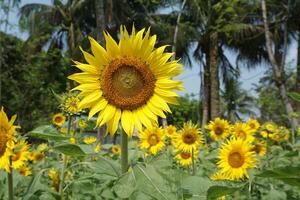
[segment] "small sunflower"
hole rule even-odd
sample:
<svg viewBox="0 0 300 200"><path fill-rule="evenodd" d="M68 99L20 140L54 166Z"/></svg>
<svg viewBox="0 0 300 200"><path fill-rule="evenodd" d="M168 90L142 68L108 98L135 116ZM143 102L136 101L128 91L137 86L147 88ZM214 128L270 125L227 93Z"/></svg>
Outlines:
<svg viewBox="0 0 300 200"><path fill-rule="evenodd" d="M65 117L62 113L58 113L54 115L52 119L52 123L57 126L61 127L65 122L66 118Z"/></svg>
<svg viewBox="0 0 300 200"><path fill-rule="evenodd" d="M190 152L180 152L176 154L175 158L180 165L184 166L188 166L192 165L192 156L194 157L194 160L197 159L198 155L198 151L196 151L193 153L195 155L192 155L192 153Z"/></svg>
<svg viewBox="0 0 300 200"><path fill-rule="evenodd" d="M181 81L172 80L173 77L178 75L183 71L181 65L176 61L168 61L174 53L164 53L166 45L155 49L156 36L150 36L150 28L145 32L145 28L136 33L134 25L130 36L125 27L121 25L120 30L120 39L119 43L115 42L113 38L107 33L104 33L106 46L106 50L92 38L89 38L91 45L92 54L81 50L88 64L81 63L75 61L75 66L81 70L81 73L76 73L68 77L68 78L81 84L72 90L81 90L80 94L83 98L79 105L80 109L89 108L89 119L98 112L97 127L107 123L108 132L113 135L118 128L119 120L121 123L122 127L127 135L132 136L135 128L142 132L143 126L150 128L157 124L157 116L166 118L164 112L171 112L168 104L178 104L175 97L178 96L173 90L182 90Z"/></svg>
<svg viewBox="0 0 300 200"><path fill-rule="evenodd" d="M40 161L43 159L44 159L45 155L43 152L37 151L34 151L30 152L28 156L29 160L33 161L33 163Z"/></svg>
<svg viewBox="0 0 300 200"><path fill-rule="evenodd" d="M76 138L75 137L71 137L69 140L71 144L76 144Z"/></svg>
<svg viewBox="0 0 300 200"><path fill-rule="evenodd" d="M222 119L218 118L215 118L214 121L210 121L208 125L206 127L210 132L210 136L213 140L218 141L222 139L225 139L230 133L230 126L227 120Z"/></svg>
<svg viewBox="0 0 300 200"><path fill-rule="evenodd" d="M13 152L12 153L12 149L14 145L14 135L16 131L17 127L18 129L20 127L18 126L13 125L16 119L16 115L15 115L9 120L5 112L4 113L4 109L2 106L0 113L0 169L3 169L7 171L8 173L10 170L10 163L9 159Z"/></svg>
<svg viewBox="0 0 300 200"><path fill-rule="evenodd" d="M63 111L64 111L72 115L73 115L77 114L82 110L79 108L80 98L74 94L67 94L64 99L62 106Z"/></svg>
<svg viewBox="0 0 300 200"><path fill-rule="evenodd" d="M23 176L27 176L32 175L32 171L31 167L25 165L21 167L18 169L18 172Z"/></svg>
<svg viewBox="0 0 300 200"><path fill-rule="evenodd" d="M158 127L153 127L148 129L147 129L142 132L139 133L139 136L141 143L140 145L141 149L146 149L149 154L155 155L165 147L165 135L162 129Z"/></svg>
<svg viewBox="0 0 300 200"><path fill-rule="evenodd" d="M51 180L51 184L53 189L57 192L59 191L59 182L60 182L57 171L53 168L52 167L49 171L49 174L48 174Z"/></svg>
<svg viewBox="0 0 300 200"><path fill-rule="evenodd" d="M85 137L87 138L83 138L85 139L83 140L85 144L92 144L96 142L97 140L97 138L95 137Z"/></svg>
<svg viewBox="0 0 300 200"><path fill-rule="evenodd" d="M259 122L257 120L253 119L250 119L246 122L247 124L250 128L251 130L255 132L256 131L257 131L260 126Z"/></svg>
<svg viewBox="0 0 300 200"><path fill-rule="evenodd" d="M236 138L240 138L245 141L249 142L253 142L255 138L253 135L253 132L249 126L245 123L237 122L234 126L232 132L233 130L233 134Z"/></svg>
<svg viewBox="0 0 300 200"><path fill-rule="evenodd" d="M95 153L99 153L101 150L101 144L99 143L95 146L94 151Z"/></svg>
<svg viewBox="0 0 300 200"><path fill-rule="evenodd" d="M81 129L85 129L87 126L88 125L86 120L80 119L78 122L78 127Z"/></svg>
<svg viewBox="0 0 300 200"><path fill-rule="evenodd" d="M49 146L45 143L41 143L43 144L39 144L37 148L37 150L41 152L45 151L48 147Z"/></svg>
<svg viewBox="0 0 300 200"><path fill-rule="evenodd" d="M254 144L251 150L252 151L256 153L256 154L260 156L264 156L265 155L267 150L266 143L265 141L260 140L256 139L258 140L255 140Z"/></svg>
<svg viewBox="0 0 300 200"><path fill-rule="evenodd" d="M11 164L12 168L17 169L18 169L23 166L24 166L26 162L29 158L30 153L29 150L30 145L24 140L23 139L18 141L13 145L11 159Z"/></svg>
<svg viewBox="0 0 300 200"><path fill-rule="evenodd" d="M169 125L163 130L165 131L165 135L170 138L174 136L175 135L177 130L175 126L171 125Z"/></svg>
<svg viewBox="0 0 300 200"><path fill-rule="evenodd" d="M224 143L222 145L218 156L219 162L217 163L221 173L225 175L228 179L236 180L243 179L248 176L247 169L256 167L256 161L255 154L252 150L251 152L252 147L249 143L244 140L240 138L231 138L231 139Z"/></svg>
<svg viewBox="0 0 300 200"><path fill-rule="evenodd" d="M185 123L182 130L180 130L178 134L177 134L173 137L174 139L173 143L175 146L176 150L186 152L192 152L193 150L195 151L197 150L199 146L203 144L203 137L201 132L199 128L195 125L189 122L190 123Z"/></svg>
<svg viewBox="0 0 300 200"><path fill-rule="evenodd" d="M113 145L113 147L111 149L112 154L114 155L118 155L122 152L121 151L120 145L116 144L117 145Z"/></svg>

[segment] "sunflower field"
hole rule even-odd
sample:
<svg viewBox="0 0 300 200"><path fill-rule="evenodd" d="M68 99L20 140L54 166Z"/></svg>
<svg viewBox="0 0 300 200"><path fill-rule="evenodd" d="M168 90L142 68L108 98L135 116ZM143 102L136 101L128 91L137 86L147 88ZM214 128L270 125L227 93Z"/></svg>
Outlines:
<svg viewBox="0 0 300 200"><path fill-rule="evenodd" d="M300 200L300 44L299 13L300 3L296 1L239 1L235 0L213 1L192 0L168 1L127 0L121 1L97 0L49 1L1 0L0 5L0 159L0 200L183 200ZM12 34L14 20L9 17L15 14L17 9L19 13L19 34L22 30L29 36L25 41ZM196 65L200 67L200 83L184 81L197 73L190 68ZM239 68L241 64L254 71L255 75ZM245 87L249 81L259 76L260 80ZM252 66L262 65L266 71L260 71ZM190 93L199 86L199 94ZM240 76L248 73L252 76L247 78ZM298 56L292 54L296 47Z"/></svg>

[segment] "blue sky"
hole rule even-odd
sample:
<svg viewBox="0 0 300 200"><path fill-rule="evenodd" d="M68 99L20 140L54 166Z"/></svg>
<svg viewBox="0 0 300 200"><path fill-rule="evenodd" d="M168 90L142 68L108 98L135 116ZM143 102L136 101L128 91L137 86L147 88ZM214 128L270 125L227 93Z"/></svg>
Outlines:
<svg viewBox="0 0 300 200"><path fill-rule="evenodd" d="M184 81L185 90L178 92L182 95L192 93L197 94L198 97L200 87L199 66L194 59L192 62L192 68L186 66L187 69L179 76L175 79L180 79ZM269 66L259 65L255 69L249 70L242 66L240 67L241 73L240 80L242 84L242 88L246 89L249 93L255 96L254 88L253 84L257 84L264 73ZM7 32L15 35L21 38L26 39L28 34L19 31L17 24L18 24L18 11L15 7L15 9L11 10L9 17L10 24L11 24L8 28ZM292 42L292 45L288 48L287 61L290 67L295 68L296 62L295 58L297 57L297 47L296 42ZM236 59L236 54L225 50L225 53L228 57L231 63L234 64ZM22 0L21 4L20 6L24 5L28 3L38 3L42 0ZM44 0L43 3L51 4L51 1L49 0ZM4 25L0 26L0 30L4 30Z"/></svg>

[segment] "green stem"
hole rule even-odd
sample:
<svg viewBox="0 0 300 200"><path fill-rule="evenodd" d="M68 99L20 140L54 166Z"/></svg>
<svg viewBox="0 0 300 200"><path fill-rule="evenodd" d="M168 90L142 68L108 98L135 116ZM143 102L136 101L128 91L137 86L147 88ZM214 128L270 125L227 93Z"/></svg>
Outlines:
<svg viewBox="0 0 300 200"><path fill-rule="evenodd" d="M191 154L192 158L192 175L195 175L195 167L194 154L194 149L192 149L192 156Z"/></svg>
<svg viewBox="0 0 300 200"><path fill-rule="evenodd" d="M126 173L128 170L128 137L126 133L122 130L121 131L121 168L122 174Z"/></svg>
<svg viewBox="0 0 300 200"><path fill-rule="evenodd" d="M13 200L14 199L13 195L14 197L13 190L13 172L11 168L10 167L10 172L11 173L7 172L8 184L8 190L9 200Z"/></svg>
<svg viewBox="0 0 300 200"><path fill-rule="evenodd" d="M65 180L65 173L66 171L68 158L67 155L63 154L62 153L63 161L63 165L61 171L61 178L59 186L59 192L61 199L62 200L64 199L64 193L63 188ZM72 120L72 116L70 115L68 115L68 121L67 134L70 135Z"/></svg>

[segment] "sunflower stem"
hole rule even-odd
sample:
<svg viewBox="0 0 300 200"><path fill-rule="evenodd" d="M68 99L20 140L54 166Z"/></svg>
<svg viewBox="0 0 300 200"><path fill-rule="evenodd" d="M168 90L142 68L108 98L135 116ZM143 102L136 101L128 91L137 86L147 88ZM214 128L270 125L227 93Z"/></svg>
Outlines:
<svg viewBox="0 0 300 200"><path fill-rule="evenodd" d="M195 167L194 154L194 148L192 148L192 156L191 154L192 158L192 175L195 175Z"/></svg>
<svg viewBox="0 0 300 200"><path fill-rule="evenodd" d="M10 167L10 172L7 172L8 184L8 192L9 200L13 200L14 199L13 195L14 197L13 188L13 172L11 168Z"/></svg>
<svg viewBox="0 0 300 200"><path fill-rule="evenodd" d="M126 173L128 169L128 137L126 133L121 128L121 168L122 174Z"/></svg>
<svg viewBox="0 0 300 200"><path fill-rule="evenodd" d="M64 193L63 189L65 178L65 173L67 166L67 162L68 160L67 155L63 154L62 153L63 161L63 165L61 171L61 180L59 186L59 192L61 199L62 200L64 199ZM70 135L71 129L72 117L69 113L68 117L68 121L67 134ZM72 136L73 138L73 135Z"/></svg>

